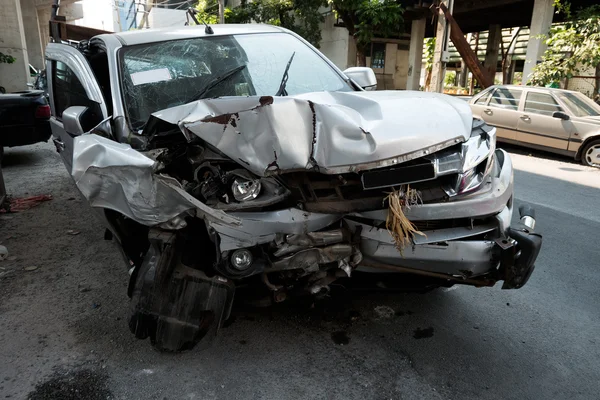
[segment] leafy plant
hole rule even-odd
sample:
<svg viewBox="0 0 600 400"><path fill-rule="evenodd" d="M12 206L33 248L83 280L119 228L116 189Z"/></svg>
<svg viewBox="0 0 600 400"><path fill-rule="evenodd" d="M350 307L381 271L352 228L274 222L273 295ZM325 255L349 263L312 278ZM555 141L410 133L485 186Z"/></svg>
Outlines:
<svg viewBox="0 0 600 400"><path fill-rule="evenodd" d="M4 63L11 64L15 62L17 60L13 56L5 54L1 52L0 53L0 63Z"/></svg>
<svg viewBox="0 0 600 400"><path fill-rule="evenodd" d="M446 73L444 77L444 85L447 86L455 86L456 76L456 72L454 71L450 71Z"/></svg>
<svg viewBox="0 0 600 400"><path fill-rule="evenodd" d="M242 0L241 5L234 8L225 8L224 13L225 23L264 23L283 27L295 32L317 47L321 39L321 31L319 25L324 19L319 9L326 4L324 0L256 0L250 1ZM196 8L205 19L207 23L217 23L218 6L216 0L200 0Z"/></svg>
<svg viewBox="0 0 600 400"><path fill-rule="evenodd" d="M425 59L425 67L426 73L425 86L424 90L426 91L429 90L430 82L431 84L431 79L433 64L435 48L436 38L432 37L433 38L426 38L425 41L424 57Z"/></svg>
<svg viewBox="0 0 600 400"><path fill-rule="evenodd" d="M543 57L543 61L535 67L529 83L544 86L558 82L562 79L574 76L583 68L587 69L591 67L598 69L600 65L600 6L592 6L578 12L574 20L568 22L563 25L552 28L546 42L548 48ZM596 92L599 90L597 82Z"/></svg>
<svg viewBox="0 0 600 400"><path fill-rule="evenodd" d="M374 36L381 37L387 37L396 35L401 31L403 24L403 15L404 9L399 3L393 0L328 0L337 16L341 18L350 35L354 38L357 50L357 61L358 65L366 66L366 51Z"/></svg>
<svg viewBox="0 0 600 400"><path fill-rule="evenodd" d="M204 22L208 24L218 24L218 2L214 0L199 0L195 8L198 12L197 17L200 22Z"/></svg>

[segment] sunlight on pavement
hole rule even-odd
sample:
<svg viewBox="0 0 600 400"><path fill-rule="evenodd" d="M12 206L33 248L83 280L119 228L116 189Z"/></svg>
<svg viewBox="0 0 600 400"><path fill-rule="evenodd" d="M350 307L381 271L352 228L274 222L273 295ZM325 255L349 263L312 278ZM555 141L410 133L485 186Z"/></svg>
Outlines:
<svg viewBox="0 0 600 400"><path fill-rule="evenodd" d="M522 171L582 185L600 189L600 169L586 166L573 162L560 161L553 159L541 158L537 156L533 156L511 153L510 154L515 170Z"/></svg>

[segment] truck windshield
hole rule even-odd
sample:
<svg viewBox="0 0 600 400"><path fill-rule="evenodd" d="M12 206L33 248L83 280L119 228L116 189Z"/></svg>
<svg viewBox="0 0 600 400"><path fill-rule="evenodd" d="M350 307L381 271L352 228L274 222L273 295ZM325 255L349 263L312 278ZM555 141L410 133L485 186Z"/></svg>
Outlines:
<svg viewBox="0 0 600 400"><path fill-rule="evenodd" d="M276 95L279 91L286 67L291 57L295 53L293 60L289 67L285 84L285 94L292 95L320 91L353 91L352 87L314 51L292 35L285 33L265 33L207 37L169 41L126 47L121 50L121 61L124 101L131 127L136 130L142 129L151 114L157 111L187 103L199 98L210 98L228 96Z"/></svg>

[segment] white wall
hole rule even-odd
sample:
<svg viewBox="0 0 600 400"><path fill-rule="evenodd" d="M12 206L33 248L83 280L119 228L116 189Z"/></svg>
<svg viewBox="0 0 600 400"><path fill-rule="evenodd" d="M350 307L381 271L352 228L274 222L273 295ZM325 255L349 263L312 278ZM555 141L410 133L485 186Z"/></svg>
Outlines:
<svg viewBox="0 0 600 400"><path fill-rule="evenodd" d="M148 17L148 22L149 28L156 28L179 27L183 27L186 21L186 10L175 10L171 9L159 8L154 7L151 10Z"/></svg>
<svg viewBox="0 0 600 400"><path fill-rule="evenodd" d="M21 0L21 7L23 22L24 33L26 41L26 45L28 53L29 63L37 69L40 69L44 67L44 61L38 19L37 9L33 0Z"/></svg>
<svg viewBox="0 0 600 400"><path fill-rule="evenodd" d="M336 20L334 14L330 14L325 17L325 21L321 26L322 39L320 43L320 51L326 56L339 68L343 70L349 66L349 44L350 38L347 28L335 27L334 24Z"/></svg>
<svg viewBox="0 0 600 400"><path fill-rule="evenodd" d="M0 63L0 86L3 86L7 92L26 90L29 75L27 50L22 18L20 0L0 0L0 52L14 57L16 60L13 64Z"/></svg>
<svg viewBox="0 0 600 400"><path fill-rule="evenodd" d="M113 32L120 30L118 23L113 0L84 0L68 5L73 8L73 17L82 15L84 17L70 21L67 17L67 22L75 25L88 27ZM67 12L62 6L59 10L60 15ZM80 15L78 8L81 7L82 12Z"/></svg>

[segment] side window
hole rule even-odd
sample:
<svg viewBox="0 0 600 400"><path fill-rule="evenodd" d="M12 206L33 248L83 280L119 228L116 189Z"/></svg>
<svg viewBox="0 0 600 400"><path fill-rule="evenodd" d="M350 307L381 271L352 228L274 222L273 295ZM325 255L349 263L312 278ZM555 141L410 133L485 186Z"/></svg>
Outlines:
<svg viewBox="0 0 600 400"><path fill-rule="evenodd" d="M476 100L474 104L481 105L485 105L487 102L492 92L492 90L489 90Z"/></svg>
<svg viewBox="0 0 600 400"><path fill-rule="evenodd" d="M518 110L519 104L520 99L522 94L522 90L518 89L498 88L492 95L489 105L490 107L494 107L501 108L509 110Z"/></svg>
<svg viewBox="0 0 600 400"><path fill-rule="evenodd" d="M53 64L53 92L56 117L60 119L64 110L72 106L85 106L89 108L90 116L91 120L101 119L102 114L99 104L89 99L83 86L75 74L68 66L56 60Z"/></svg>
<svg viewBox="0 0 600 400"><path fill-rule="evenodd" d="M525 103L525 112L530 113L534 113L548 116L552 116L553 113L557 111L563 111L562 109L555 100L550 94L543 93L529 92L527 95Z"/></svg>

